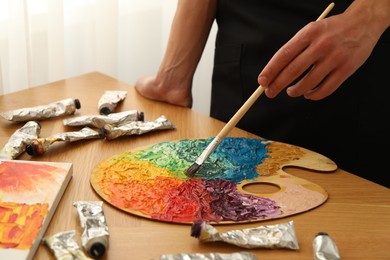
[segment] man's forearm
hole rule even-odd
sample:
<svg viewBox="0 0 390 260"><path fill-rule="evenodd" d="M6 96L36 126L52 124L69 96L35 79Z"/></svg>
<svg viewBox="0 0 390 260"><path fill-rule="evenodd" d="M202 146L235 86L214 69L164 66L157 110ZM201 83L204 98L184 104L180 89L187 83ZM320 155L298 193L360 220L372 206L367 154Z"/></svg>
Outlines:
<svg viewBox="0 0 390 260"><path fill-rule="evenodd" d="M201 57L211 29L215 16L217 0L178 0L177 9L173 21L166 51L158 72L157 77L157 81L171 81L175 83L180 83L191 84L194 73Z"/></svg>
<svg viewBox="0 0 390 260"><path fill-rule="evenodd" d="M349 7L346 11L346 13L351 14L351 19L356 19L362 23L360 24L365 24L370 26L370 30L372 37L377 40L388 27L390 27L390 0L377 0L373 1L365 0L355 0Z"/></svg>

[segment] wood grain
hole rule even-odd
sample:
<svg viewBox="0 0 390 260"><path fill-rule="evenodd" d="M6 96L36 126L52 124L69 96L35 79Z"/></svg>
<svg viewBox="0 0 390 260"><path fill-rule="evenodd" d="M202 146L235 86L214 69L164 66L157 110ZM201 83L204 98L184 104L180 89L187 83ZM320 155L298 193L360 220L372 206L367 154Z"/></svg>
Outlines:
<svg viewBox="0 0 390 260"><path fill-rule="evenodd" d="M69 97L80 98L81 108L76 115L98 114L97 102L105 90L127 90L128 94L124 102L117 107L116 111L135 109L145 112L145 120L152 120L164 114L176 125L177 130L152 133L142 136L133 136L110 141L94 140L71 143L56 143L43 156L31 157L24 153L17 159L34 161L69 162L73 163L73 176L47 230L46 235L51 235L57 232L76 229L79 239L81 232L77 212L71 203L81 200L101 200L100 196L94 191L90 184L90 178L93 170L98 163L123 151L145 147L165 141L214 137L223 127L224 123L189 109L149 100L139 95L132 86L100 73L94 72L14 93L0 96L0 112L28 106L39 105ZM328 194L327 202L309 211L279 219L269 220L259 223L248 223L217 226L222 232L234 229L247 228L290 221L294 221L300 247L300 251L276 250L252 250L261 259L280 260L313 259L312 244L315 234L320 231L328 232L336 242L343 259L390 259L388 244L390 240L390 190L340 169L331 174L303 169L299 167L283 166L283 170L287 173L314 183L325 189ZM158 259L163 254L185 252L199 253L222 252L237 252L243 249L221 243L200 243L191 236L188 225L163 223L132 215L121 211L106 202L103 206L110 233L110 246L104 259ZM63 117L50 120L42 121L41 138L65 131L73 131L79 128L64 127L62 123ZM4 145L14 131L22 126L0 119L0 145ZM34 259L55 259L49 249L41 244ZM257 136L235 127L228 136L257 138ZM387 168L384 164L384 175Z"/></svg>

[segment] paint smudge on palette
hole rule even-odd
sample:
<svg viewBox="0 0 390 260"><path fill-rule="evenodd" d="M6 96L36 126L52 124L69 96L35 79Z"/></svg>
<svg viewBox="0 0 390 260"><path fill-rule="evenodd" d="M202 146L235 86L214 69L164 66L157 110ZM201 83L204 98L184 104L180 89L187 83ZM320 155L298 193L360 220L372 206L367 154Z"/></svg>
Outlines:
<svg viewBox="0 0 390 260"><path fill-rule="evenodd" d="M294 146L273 142L259 138L226 138L202 165L194 178L188 178L184 173L213 139L208 138L159 143L148 148L134 151L127 151L103 161L95 167L91 179L91 183L96 192L108 202L116 207L133 214L157 220L178 223L190 223L199 219L216 223L222 223L248 221L254 221L285 216L285 212L291 215L291 210L281 205L271 197L262 196L243 191L243 185L267 176L275 176L282 177L280 173L281 166L288 162L299 160L305 152L299 148ZM284 173L281 183L295 178ZM319 192L311 190L304 196ZM324 191L320 196L320 202L324 196Z"/></svg>

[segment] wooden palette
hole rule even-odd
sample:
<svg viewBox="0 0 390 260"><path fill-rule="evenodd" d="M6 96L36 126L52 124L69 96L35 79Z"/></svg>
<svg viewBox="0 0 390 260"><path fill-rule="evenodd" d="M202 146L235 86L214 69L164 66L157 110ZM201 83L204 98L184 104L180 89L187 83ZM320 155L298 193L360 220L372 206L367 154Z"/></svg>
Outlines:
<svg viewBox="0 0 390 260"><path fill-rule="evenodd" d="M121 153L99 163L94 169L91 176L91 184L95 191L106 201L115 207L129 213L142 217L160 221L177 223L192 224L194 220L201 219L217 224L227 224L241 222L249 222L280 218L304 212L323 204L328 199L328 194L323 188L316 184L289 174L283 171L284 166L294 166L322 172L332 172L337 169L337 165L327 157L309 150L288 144L261 139L247 138L226 138L200 168L192 180L183 173L196 159L212 139L204 139L183 140L161 143L148 147Z"/></svg>

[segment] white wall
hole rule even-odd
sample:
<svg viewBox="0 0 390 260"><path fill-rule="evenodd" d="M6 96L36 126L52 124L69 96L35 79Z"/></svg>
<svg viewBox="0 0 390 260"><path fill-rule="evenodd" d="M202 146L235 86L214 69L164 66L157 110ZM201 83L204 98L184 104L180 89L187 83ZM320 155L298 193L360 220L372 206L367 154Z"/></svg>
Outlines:
<svg viewBox="0 0 390 260"><path fill-rule="evenodd" d="M98 71L133 85L137 79L142 76L155 74L163 57L167 44L172 20L176 11L177 0L32 0L26 1L0 0L0 95L94 71ZM216 28L214 24L206 47L194 77L193 88L193 110L209 115L210 105L211 78Z"/></svg>

